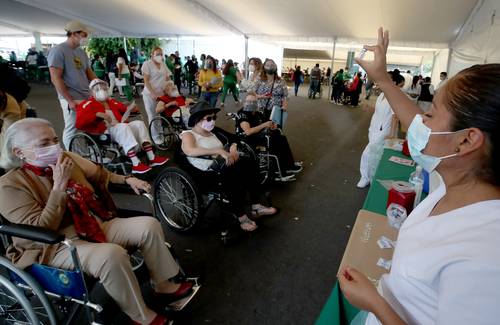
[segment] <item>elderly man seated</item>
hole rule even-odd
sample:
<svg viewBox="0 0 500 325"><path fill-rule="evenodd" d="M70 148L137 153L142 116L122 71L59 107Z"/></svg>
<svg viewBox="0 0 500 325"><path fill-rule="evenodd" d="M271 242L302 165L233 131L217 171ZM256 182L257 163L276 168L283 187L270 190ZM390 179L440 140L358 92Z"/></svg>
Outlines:
<svg viewBox="0 0 500 325"><path fill-rule="evenodd" d="M118 218L117 210L107 189L108 183L127 184L137 193L141 190L150 191L150 184L133 177L114 174L101 166L72 153L63 151L52 125L46 119L28 118L13 123L6 133L0 161L0 165L8 171L0 180L0 212L10 223L32 225L56 231L72 241L77 250L83 272L99 279L107 292L136 324L168 324L167 317L152 310L145 304L126 249L131 248L139 249L142 253L154 286L156 301L168 303L185 297L191 293L193 284L186 282L176 283L172 280L179 272L179 267L167 248L160 223L151 217ZM39 263L69 270L73 267L69 249L62 244L48 245L24 239L14 238L7 250L7 255L17 267L24 268L34 263Z"/></svg>
<svg viewBox="0 0 500 325"><path fill-rule="evenodd" d="M188 105L194 102L191 98L186 98L180 94L176 86L173 81L167 81L164 90L164 95L157 98L158 102L156 108L156 113L160 114L166 117L170 117L177 118L180 122L182 116L182 121L186 126L189 116L189 110Z"/></svg>
<svg viewBox="0 0 500 325"><path fill-rule="evenodd" d="M257 97L254 95L247 95L243 109L239 111L240 115L239 123L237 127L237 132L245 134L247 136L246 141L253 146L264 145L263 141L262 132L265 130L269 131L270 143L270 153L276 155L279 161L280 167L288 174L296 174L302 171L302 162L295 162L294 158L287 139L284 135L282 135L277 125L270 121L265 119L265 115L257 110Z"/></svg>
<svg viewBox="0 0 500 325"><path fill-rule="evenodd" d="M127 122L128 115L133 107L128 107L121 103L109 97L107 83L99 79L93 79L89 86L92 97L89 99L80 103L76 109L76 128L91 134L99 134L108 133L113 141L117 142L123 149L132 162L132 173L145 173L151 170L151 167L163 165L168 161L168 158L157 156L154 153L146 126L143 121L137 121ZM150 165L141 162L137 156L136 151L139 147L139 144L146 153Z"/></svg>

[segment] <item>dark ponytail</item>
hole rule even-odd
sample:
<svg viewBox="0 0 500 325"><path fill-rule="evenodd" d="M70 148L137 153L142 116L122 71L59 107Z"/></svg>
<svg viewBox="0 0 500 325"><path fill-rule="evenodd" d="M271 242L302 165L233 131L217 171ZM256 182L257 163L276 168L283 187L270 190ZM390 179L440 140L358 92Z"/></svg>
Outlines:
<svg viewBox="0 0 500 325"><path fill-rule="evenodd" d="M500 64L485 64L483 65L476 65L463 70L447 82L444 86L444 103L453 116L451 128L454 131L475 127L479 129L486 135L487 149L487 156L483 161L483 168L478 169L479 176L486 181L500 187L500 89Z"/></svg>

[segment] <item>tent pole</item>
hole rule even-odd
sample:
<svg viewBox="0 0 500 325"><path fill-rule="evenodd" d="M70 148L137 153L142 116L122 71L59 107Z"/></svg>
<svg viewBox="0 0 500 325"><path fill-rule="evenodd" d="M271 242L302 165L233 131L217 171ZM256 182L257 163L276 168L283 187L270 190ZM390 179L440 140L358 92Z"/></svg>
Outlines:
<svg viewBox="0 0 500 325"><path fill-rule="evenodd" d="M42 51L42 47L41 36L40 32L33 32L33 36L35 40L35 47L37 51Z"/></svg>
<svg viewBox="0 0 500 325"><path fill-rule="evenodd" d="M126 38L127 37L123 37L123 43L125 51L125 53L128 53L127 45Z"/></svg>
<svg viewBox="0 0 500 325"><path fill-rule="evenodd" d="M248 79L249 75L249 71L248 67L249 63L248 52L248 39L249 39L247 35L244 35L245 41L245 60L244 58L245 65L244 63L245 71L245 78Z"/></svg>
<svg viewBox="0 0 500 325"><path fill-rule="evenodd" d="M329 85L328 97L327 99L331 98L332 86L332 80L334 73L334 60L336 48L336 42L337 38L335 36L334 39L332 47L332 51L331 66L331 72L330 76Z"/></svg>

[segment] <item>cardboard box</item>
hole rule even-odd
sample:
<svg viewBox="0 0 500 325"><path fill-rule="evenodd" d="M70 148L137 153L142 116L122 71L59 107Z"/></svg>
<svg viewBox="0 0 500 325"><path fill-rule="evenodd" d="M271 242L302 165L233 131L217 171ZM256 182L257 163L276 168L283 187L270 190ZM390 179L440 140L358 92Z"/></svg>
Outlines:
<svg viewBox="0 0 500 325"><path fill-rule="evenodd" d="M397 238L398 230L391 227L387 221L387 217L379 214L364 210L360 210L355 223L340 265L339 271L346 266L350 266L355 268L364 274L376 285L382 274L390 272L388 270L377 265L379 258L387 260L392 260L394 249L390 248L384 249L380 248L377 242L383 235L395 242Z"/></svg>

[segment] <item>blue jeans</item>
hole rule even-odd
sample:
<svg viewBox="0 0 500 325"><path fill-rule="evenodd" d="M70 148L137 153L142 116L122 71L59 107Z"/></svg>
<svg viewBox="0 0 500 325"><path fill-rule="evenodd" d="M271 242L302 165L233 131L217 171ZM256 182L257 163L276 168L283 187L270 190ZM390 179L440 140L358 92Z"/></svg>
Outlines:
<svg viewBox="0 0 500 325"><path fill-rule="evenodd" d="M203 99L208 102L209 102L210 106L215 107L217 102L219 92L202 92L202 99Z"/></svg>
<svg viewBox="0 0 500 325"><path fill-rule="evenodd" d="M295 87L294 89L295 95L296 97L299 89L299 87L301 83L299 82L295 82Z"/></svg>

